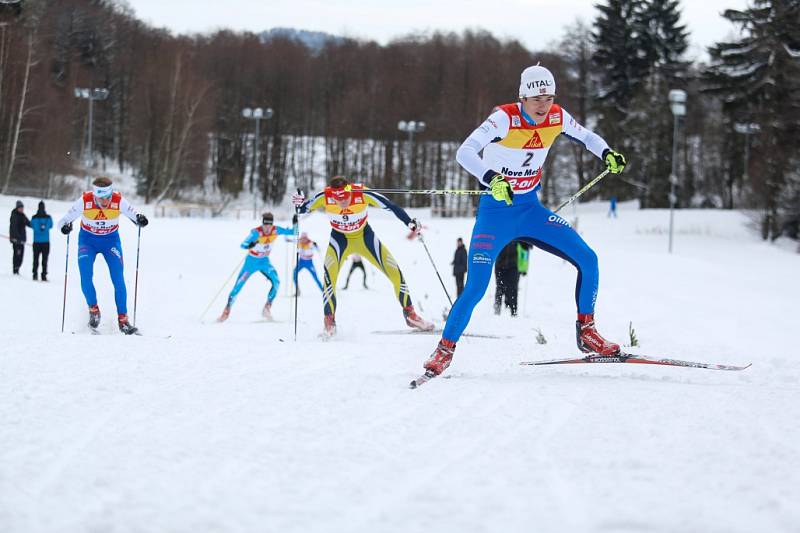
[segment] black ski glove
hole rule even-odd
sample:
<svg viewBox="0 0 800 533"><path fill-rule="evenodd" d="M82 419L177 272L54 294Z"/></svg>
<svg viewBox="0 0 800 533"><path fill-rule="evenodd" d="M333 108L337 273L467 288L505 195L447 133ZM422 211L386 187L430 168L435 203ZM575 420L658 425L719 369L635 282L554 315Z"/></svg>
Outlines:
<svg viewBox="0 0 800 533"><path fill-rule="evenodd" d="M136 218L137 224L139 227L143 227L147 226L149 222L147 218L142 214L138 214Z"/></svg>
<svg viewBox="0 0 800 533"><path fill-rule="evenodd" d="M248 249L251 249L256 246L257 242L258 241L251 241L253 242L249 242L247 246Z"/></svg>
<svg viewBox="0 0 800 533"><path fill-rule="evenodd" d="M72 230L72 223L66 223L68 224L64 224L61 228L61 232L66 235L70 233Z"/></svg>

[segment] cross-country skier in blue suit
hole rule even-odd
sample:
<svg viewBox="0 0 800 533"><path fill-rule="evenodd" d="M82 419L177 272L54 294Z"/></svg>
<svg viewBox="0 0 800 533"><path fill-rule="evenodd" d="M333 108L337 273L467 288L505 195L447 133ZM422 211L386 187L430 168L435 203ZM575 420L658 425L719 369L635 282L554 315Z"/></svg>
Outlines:
<svg viewBox="0 0 800 533"><path fill-rule="evenodd" d="M271 288L267 297L267 301L262 312L264 318L271 319L271 305L277 295L280 283L277 272L271 263L269 258L272 244L279 235L292 235L294 232L293 228L286 228L273 225L274 217L272 213L268 212L262 214L262 225L253 229L241 244L241 248L250 250L234 286L230 293L225 307L218 321L222 322L228 319L233 304L238 294L251 275L256 272L261 272L271 283ZM297 224L296 214L292 223Z"/></svg>

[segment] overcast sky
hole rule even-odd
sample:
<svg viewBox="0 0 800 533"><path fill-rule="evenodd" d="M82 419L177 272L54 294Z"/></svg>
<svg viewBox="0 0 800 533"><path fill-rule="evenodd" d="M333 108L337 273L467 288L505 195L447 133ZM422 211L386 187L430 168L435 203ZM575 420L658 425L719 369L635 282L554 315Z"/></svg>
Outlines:
<svg viewBox="0 0 800 533"><path fill-rule="evenodd" d="M222 28L259 32L274 27L292 27L372 40L384 44L393 38L416 31L437 30L460 31L467 28L484 28L499 38L515 38L531 50L541 49L563 37L563 28L579 18L590 24L596 14L594 0L193 0L126 0L140 18L155 26L166 27L177 33L207 32ZM748 0L682 0L682 21L691 30L689 58L705 58L705 46L736 34L736 28L719 15L724 9L746 7Z"/></svg>

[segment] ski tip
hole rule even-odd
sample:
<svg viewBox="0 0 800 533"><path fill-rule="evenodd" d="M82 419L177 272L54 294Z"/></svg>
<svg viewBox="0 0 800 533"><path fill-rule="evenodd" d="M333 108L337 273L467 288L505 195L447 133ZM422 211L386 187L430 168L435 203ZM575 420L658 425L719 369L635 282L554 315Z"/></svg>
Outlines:
<svg viewBox="0 0 800 533"><path fill-rule="evenodd" d="M414 380L410 382L409 387L411 389L415 389L437 376L428 369L425 373Z"/></svg>

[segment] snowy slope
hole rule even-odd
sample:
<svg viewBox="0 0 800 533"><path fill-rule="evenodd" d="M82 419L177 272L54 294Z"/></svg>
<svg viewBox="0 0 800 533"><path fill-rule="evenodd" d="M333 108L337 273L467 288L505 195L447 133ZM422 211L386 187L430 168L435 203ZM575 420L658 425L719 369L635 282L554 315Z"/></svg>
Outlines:
<svg viewBox="0 0 800 533"><path fill-rule="evenodd" d="M237 246L253 224L234 220L155 219L142 233L137 323L146 335L129 339L114 331L112 290L101 258L95 266L105 336L88 336L72 238L65 335L60 333L65 238L53 231L50 284L30 282L30 255L25 256L24 277L10 276L11 246L0 248L0 532L314 532L318 531L397 532L699 531L706 532L798 531L800 527L800 383L795 336L800 255L765 244L749 233L742 214L710 211L677 211L675 254L666 254L668 213L621 208L619 220L606 219L604 205L581 206L578 228L600 256L599 328L607 337L626 342L631 320L644 353L754 366L741 373L632 365L521 367L519 361L574 355L574 268L543 252L535 251L519 318L495 317L491 309L492 286L476 311L468 332L504 334L504 339L463 338L447 379L438 379L413 392L406 388L438 341L433 335L377 335L372 332L406 329L388 283L372 269L367 291L357 281L339 295L340 338L325 344L316 339L322 323L320 296L309 278L302 278L298 343L292 342L291 302L284 289L274 307L277 323L259 321L268 283L255 277L245 286L227 324L214 324L230 284L201 323L199 316L244 254ZM402 266L416 303L426 317L440 321L446 300L420 244L405 240L406 228L386 213L372 213L372 225ZM426 239L451 293L455 291L449 266L457 236L469 237L471 220L432 220L419 210L429 228ZM131 313L137 229L123 220L123 240ZM326 220L315 214L301 223L322 246L327 240ZM283 278L291 245L280 241L272 257ZM9 213L15 198L0 197L0 212ZM57 219L67 206L53 202L48 208ZM534 342L536 327L549 339L545 346ZM276 220L288 224L288 211Z"/></svg>

